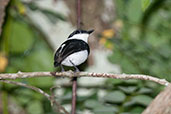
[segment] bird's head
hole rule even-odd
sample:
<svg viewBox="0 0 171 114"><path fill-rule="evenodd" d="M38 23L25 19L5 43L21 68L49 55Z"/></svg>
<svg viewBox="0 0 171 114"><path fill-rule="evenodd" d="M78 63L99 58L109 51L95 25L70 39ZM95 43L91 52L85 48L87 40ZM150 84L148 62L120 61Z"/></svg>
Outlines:
<svg viewBox="0 0 171 114"><path fill-rule="evenodd" d="M89 31L83 30L76 30L70 34L68 38L69 39L79 39L84 41L87 42L88 40L89 35L95 30L87 30Z"/></svg>

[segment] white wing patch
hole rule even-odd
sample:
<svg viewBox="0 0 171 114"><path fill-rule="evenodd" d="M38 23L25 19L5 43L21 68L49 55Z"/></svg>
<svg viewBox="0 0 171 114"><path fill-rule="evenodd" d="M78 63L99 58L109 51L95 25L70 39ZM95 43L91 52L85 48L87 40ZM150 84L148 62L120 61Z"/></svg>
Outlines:
<svg viewBox="0 0 171 114"><path fill-rule="evenodd" d="M63 47L67 44L63 44L62 43L61 48L59 52L60 54L63 49Z"/></svg>

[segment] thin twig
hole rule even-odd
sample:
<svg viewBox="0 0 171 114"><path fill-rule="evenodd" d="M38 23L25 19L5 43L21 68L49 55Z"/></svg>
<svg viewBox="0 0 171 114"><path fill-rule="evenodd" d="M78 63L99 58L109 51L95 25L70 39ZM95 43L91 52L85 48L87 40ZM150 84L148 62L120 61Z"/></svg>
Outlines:
<svg viewBox="0 0 171 114"><path fill-rule="evenodd" d="M81 29L81 0L76 0L76 4L77 16L77 29Z"/></svg>
<svg viewBox="0 0 171 114"><path fill-rule="evenodd" d="M119 74L103 73L93 73L83 72L79 72L75 73L71 71L66 71L68 72L58 72L54 73L50 72L24 72L12 73L8 73L0 74L0 79L12 79L23 78L40 77L54 77L54 75L57 77L66 77L70 78L77 77L95 77L106 78L121 79L126 80L130 79L147 80L155 82L160 84L163 85L167 86L170 82L167 81L167 80L147 75L139 74Z"/></svg>
<svg viewBox="0 0 171 114"><path fill-rule="evenodd" d="M65 109L65 108L60 105L60 104L55 101L54 97L53 97L47 93L42 90L42 89L32 86L19 82L7 80L0 80L0 81L5 83L12 84L24 87L31 89L43 95L48 98L49 101L53 104L55 104L58 108L58 112L61 112L59 113L64 112L65 114L69 114Z"/></svg>
<svg viewBox="0 0 171 114"><path fill-rule="evenodd" d="M72 105L71 110L72 108L71 113L71 114L75 114L76 112L76 108L77 94L77 77L74 77L72 80Z"/></svg>
<svg viewBox="0 0 171 114"><path fill-rule="evenodd" d="M71 114L75 114L76 112L76 107L77 93L77 77L74 77L72 80L72 101ZM76 5L77 19L77 29L81 29L81 0L76 0Z"/></svg>

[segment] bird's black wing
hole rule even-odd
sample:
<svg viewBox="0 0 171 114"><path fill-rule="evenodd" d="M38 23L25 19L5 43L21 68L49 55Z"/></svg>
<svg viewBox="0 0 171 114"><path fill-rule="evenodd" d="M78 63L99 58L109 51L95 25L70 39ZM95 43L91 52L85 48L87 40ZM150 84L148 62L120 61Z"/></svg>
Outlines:
<svg viewBox="0 0 171 114"><path fill-rule="evenodd" d="M64 59L70 55L76 52L84 50L88 50L88 55L90 52L89 45L85 42L82 40L75 39L71 39L66 41L58 48L58 49L55 54L54 59L54 65L55 67L59 66Z"/></svg>

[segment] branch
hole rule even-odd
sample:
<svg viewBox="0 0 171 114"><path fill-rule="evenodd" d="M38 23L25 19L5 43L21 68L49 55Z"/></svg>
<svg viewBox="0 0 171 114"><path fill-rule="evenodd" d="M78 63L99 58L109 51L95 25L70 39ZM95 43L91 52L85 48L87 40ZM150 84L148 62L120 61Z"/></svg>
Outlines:
<svg viewBox="0 0 171 114"><path fill-rule="evenodd" d="M142 113L143 114L171 114L171 90L170 92L171 88L171 84L169 84L163 91L158 94L155 98L149 105Z"/></svg>
<svg viewBox="0 0 171 114"><path fill-rule="evenodd" d="M65 108L60 105L60 104L55 101L54 97L43 91L42 89L32 86L19 82L12 81L8 80L0 80L2 82L16 85L28 88L33 90L43 95L48 98L48 100L52 103L50 104L54 104L57 105L58 109L56 110L59 112L64 112L65 114L69 114L65 109Z"/></svg>
<svg viewBox="0 0 171 114"><path fill-rule="evenodd" d="M2 25L4 21L5 13L5 9L9 1L10 0L0 0L0 34L1 36L2 29Z"/></svg>
<svg viewBox="0 0 171 114"><path fill-rule="evenodd" d="M24 72L12 73L8 73L0 74L0 79L12 79L23 78L40 77L54 77L55 74L55 77L66 77L70 78L77 77L97 77L106 78L121 79L126 80L130 79L147 80L155 82L160 84L163 85L167 86L170 82L169 82L164 79L157 78L152 76L139 74L118 74L102 73L96 73L80 72L75 72L77 73L70 71L66 71L68 72L55 72L57 73L51 72Z"/></svg>

